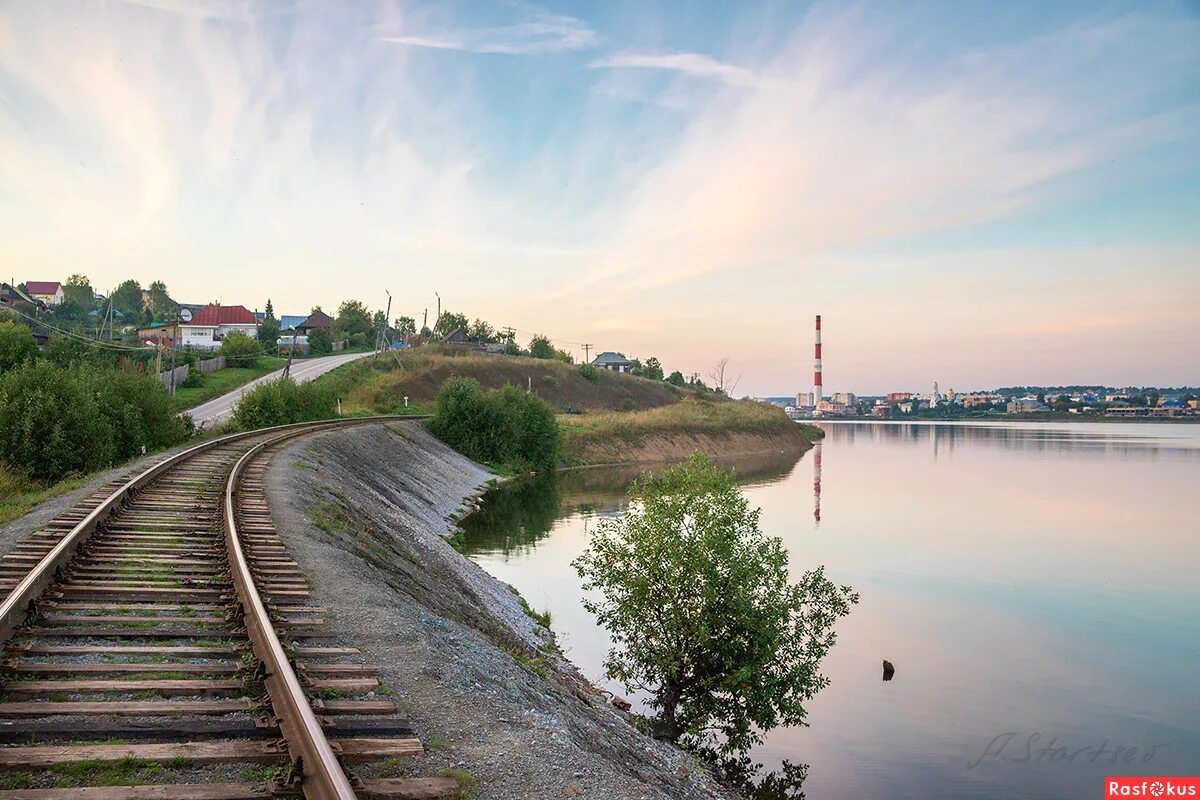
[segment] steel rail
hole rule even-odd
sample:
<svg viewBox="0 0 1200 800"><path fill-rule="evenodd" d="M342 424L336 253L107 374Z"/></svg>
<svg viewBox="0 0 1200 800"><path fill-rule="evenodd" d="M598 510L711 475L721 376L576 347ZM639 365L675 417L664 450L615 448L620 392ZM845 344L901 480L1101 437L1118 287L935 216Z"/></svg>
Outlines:
<svg viewBox="0 0 1200 800"><path fill-rule="evenodd" d="M308 698L271 623L267 609L257 588L237 530L236 487L243 469L266 448L307 431L287 432L254 446L239 459L227 477L224 496L225 540L234 586L243 609L246 631L254 653L265 669L264 683L293 763L298 759L301 771L301 788L306 800L356 800L357 796L312 707Z"/></svg>
<svg viewBox="0 0 1200 800"><path fill-rule="evenodd" d="M50 585L59 569L67 564L81 545L87 541L105 519L136 491L168 470L201 453L222 445L276 431L296 430L301 432L317 428L365 422L387 422L411 419L411 417L385 416L298 423L227 435L191 447L147 468L117 489L70 530L13 588L0 604L0 641L7 641L26 618L30 604Z"/></svg>

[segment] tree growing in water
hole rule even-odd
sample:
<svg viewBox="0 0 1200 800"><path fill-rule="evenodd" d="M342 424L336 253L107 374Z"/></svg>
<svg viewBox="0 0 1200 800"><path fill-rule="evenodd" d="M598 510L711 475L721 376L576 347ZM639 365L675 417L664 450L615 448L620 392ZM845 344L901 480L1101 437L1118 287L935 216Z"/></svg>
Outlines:
<svg viewBox="0 0 1200 800"><path fill-rule="evenodd" d="M623 517L601 521L586 551L574 563L586 591L596 590L583 604L609 632L614 643L604 663L609 676L632 690L646 691L656 715L651 727L657 737L695 747L714 746L725 754L744 752L761 739L761 734L777 726L804 724L806 702L829 682L819 671L820 662L835 642L834 625L859 598L849 587L834 585L818 567L789 582L788 555L780 539L764 535L759 528L759 511L751 509L730 475L696 452L687 462L637 481L630 496L637 501Z"/></svg>

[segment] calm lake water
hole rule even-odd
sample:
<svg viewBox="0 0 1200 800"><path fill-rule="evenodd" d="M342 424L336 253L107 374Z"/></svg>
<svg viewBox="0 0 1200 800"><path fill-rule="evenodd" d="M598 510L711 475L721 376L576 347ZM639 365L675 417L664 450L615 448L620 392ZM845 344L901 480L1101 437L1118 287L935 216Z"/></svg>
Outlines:
<svg viewBox="0 0 1200 800"><path fill-rule="evenodd" d="M1082 798L1102 796L1105 774L1200 774L1200 426L1177 424L1019 424L824 423L825 442L806 454L731 461L765 530L784 539L796 573L823 563L830 578L859 590L861 601L838 627L839 641L823 665L832 682L809 706L809 727L773 730L752 755L772 768L784 758L811 765L805 791L810 798ZM495 491L468 527L469 556L494 575L516 586L534 607L550 610L563 648L589 677L605 686L601 664L609 642L580 603L579 581L569 563L582 551L598 518L623 513L626 489L638 469L587 470L546 483ZM893 681L880 680L883 657L897 667Z"/></svg>

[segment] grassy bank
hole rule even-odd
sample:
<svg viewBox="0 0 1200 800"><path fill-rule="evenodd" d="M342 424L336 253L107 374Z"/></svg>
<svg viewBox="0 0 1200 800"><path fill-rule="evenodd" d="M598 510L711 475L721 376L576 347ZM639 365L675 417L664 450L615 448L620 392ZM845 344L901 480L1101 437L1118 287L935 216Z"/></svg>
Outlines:
<svg viewBox="0 0 1200 800"><path fill-rule="evenodd" d="M73 490L85 484L91 476L71 477L54 483L48 484L33 480L12 471L0 464L0 527L31 511L39 504L54 497Z"/></svg>
<svg viewBox="0 0 1200 800"><path fill-rule="evenodd" d="M288 359L275 356L261 356L251 367L227 367L201 376L201 385L196 387L176 386L176 394L172 402L172 410L179 411L189 409L234 390L264 375L284 367Z"/></svg>
<svg viewBox="0 0 1200 800"><path fill-rule="evenodd" d="M686 399L674 405L638 411L579 415L559 415L563 453L568 464L620 463L625 461L666 460L690 448L705 450L714 455L734 455L790 447L808 447L824 435L818 427L793 422L777 407L753 401L724 401L710 402Z"/></svg>
<svg viewBox="0 0 1200 800"><path fill-rule="evenodd" d="M658 381L601 371L593 382L579 373L577 366L560 361L485 354L448 348L423 347L410 351L380 356L374 367L369 359L351 363L323 378L338 387L346 413L403 413L404 396L409 397L409 406L432 410L438 391L449 377L472 377L486 390L511 385L529 389L558 413L568 408L590 411L611 411L650 408L672 404L691 393Z"/></svg>

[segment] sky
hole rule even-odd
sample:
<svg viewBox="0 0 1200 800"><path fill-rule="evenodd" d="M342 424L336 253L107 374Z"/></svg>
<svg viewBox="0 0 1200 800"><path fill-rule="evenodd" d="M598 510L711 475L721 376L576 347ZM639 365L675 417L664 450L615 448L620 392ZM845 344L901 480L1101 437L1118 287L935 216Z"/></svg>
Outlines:
<svg viewBox="0 0 1200 800"><path fill-rule="evenodd" d="M1200 385L1200 2L749 2L462 3L193 0L26 0L0 3L0 273L19 282L86 274L101 292L128 278L164 281L179 302L221 302L297 315L352 298L418 319L443 307L518 330L521 341L541 332L580 358L584 342L705 376L724 357L740 394L775 395L810 390L813 315L823 316L825 390L867 393L1035 384Z"/></svg>

